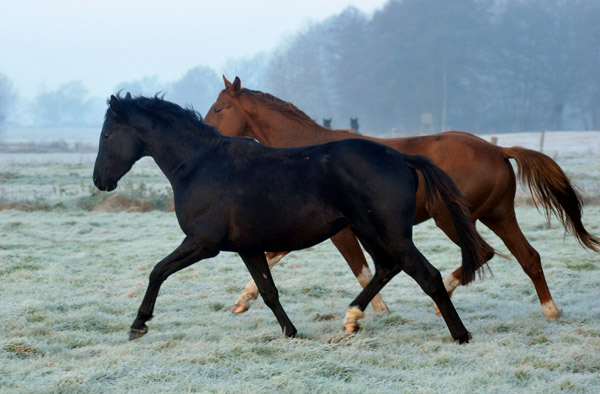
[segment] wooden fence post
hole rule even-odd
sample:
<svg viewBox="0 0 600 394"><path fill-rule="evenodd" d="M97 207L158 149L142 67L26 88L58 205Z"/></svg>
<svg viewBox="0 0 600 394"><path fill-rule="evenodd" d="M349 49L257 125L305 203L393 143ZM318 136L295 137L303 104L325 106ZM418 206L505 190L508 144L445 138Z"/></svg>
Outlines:
<svg viewBox="0 0 600 394"><path fill-rule="evenodd" d="M545 128L546 128L545 124L542 124L541 127L540 145L540 147L539 151L542 153L543 153L544 142L545 134Z"/></svg>

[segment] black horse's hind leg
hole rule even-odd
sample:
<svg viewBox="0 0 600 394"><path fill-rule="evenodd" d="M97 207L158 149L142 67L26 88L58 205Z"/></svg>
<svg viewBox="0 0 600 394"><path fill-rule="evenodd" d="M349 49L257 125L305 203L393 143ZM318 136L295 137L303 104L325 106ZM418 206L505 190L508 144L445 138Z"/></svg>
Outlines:
<svg viewBox="0 0 600 394"><path fill-rule="evenodd" d="M150 275L148 286L137 316L130 329L130 340L136 339L144 335L147 331L146 322L151 319L158 293L162 283L172 274L184 268L189 266L202 259L215 256L218 252L200 248L197 243L187 236L183 243L168 256L156 264Z"/></svg>
<svg viewBox="0 0 600 394"><path fill-rule="evenodd" d="M273 280L264 253L239 253L257 286L262 297L266 305L272 310L280 325L284 334L289 337L295 336L297 331L284 310L279 301L278 291Z"/></svg>
<svg viewBox="0 0 600 394"><path fill-rule="evenodd" d="M346 331L356 331L358 327L357 320L362 317L362 313L365 309L373 296L379 292L397 273L403 270L416 281L426 294L430 296L438 306L453 338L460 343L468 342L471 336L463 324L446 291L439 271L433 267L411 242L404 246L400 257L388 257L384 254L378 253L363 242L372 255L376 268L374 277L354 301L350 305L344 322ZM388 265L393 262L392 267Z"/></svg>
<svg viewBox="0 0 600 394"><path fill-rule="evenodd" d="M392 269L383 268L376 263L376 270L374 276L357 297L349 306L344 322L344 327L347 332L354 332L358 331L359 327L357 320L363 317L363 313L369 303L394 276L401 271L400 266L396 266Z"/></svg>
<svg viewBox="0 0 600 394"><path fill-rule="evenodd" d="M460 343L467 343L472 335L467 331L454 307L446 290L439 271L429 263L426 259L413 244L408 251L405 259L402 264L403 270L415 280L426 294L431 297L438 307L454 340Z"/></svg>

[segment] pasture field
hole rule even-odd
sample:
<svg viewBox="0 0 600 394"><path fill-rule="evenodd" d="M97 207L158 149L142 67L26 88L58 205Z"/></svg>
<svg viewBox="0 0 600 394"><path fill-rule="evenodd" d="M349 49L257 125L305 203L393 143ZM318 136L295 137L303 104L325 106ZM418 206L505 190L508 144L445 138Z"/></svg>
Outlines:
<svg viewBox="0 0 600 394"><path fill-rule="evenodd" d="M457 289L452 299L465 325L474 334L471 343L461 346L453 342L442 319L434 313L432 302L407 275L400 273L381 292L392 312L376 315L368 308L359 333L347 336L341 329L346 307L361 289L343 259L329 241L286 257L273 271L283 305L300 333L296 339L285 339L272 313L259 298L245 314L231 315L230 308L250 276L235 253L225 253L178 272L163 284L147 335L130 343L128 334L154 264L169 253L184 239L171 209L171 195L168 183L150 159L137 163L112 194L98 193L90 180L95 154L0 154L0 159L0 393L211 392L380 392L597 393L600 389L600 262L598 254L582 249L554 217L550 222L528 202L527 194L520 193L517 214L524 233L540 253L549 288L563 316L555 321L545 320L533 286L516 261L494 257L483 277L467 287ZM584 224L593 235L600 235L600 144L600 133L572 133L552 151L552 133L546 133L548 152L577 184L590 203L584 207ZM415 227L415 244L445 276L460 264L460 251L430 221ZM511 135L498 138L501 145L519 144L534 148L540 137ZM480 225L481 233L502 253L509 254L497 238Z"/></svg>

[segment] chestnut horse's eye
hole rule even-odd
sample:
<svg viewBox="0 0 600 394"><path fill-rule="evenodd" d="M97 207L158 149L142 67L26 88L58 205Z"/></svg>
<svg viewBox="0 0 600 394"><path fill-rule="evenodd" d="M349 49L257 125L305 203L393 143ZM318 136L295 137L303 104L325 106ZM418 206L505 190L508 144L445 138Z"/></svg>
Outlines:
<svg viewBox="0 0 600 394"><path fill-rule="evenodd" d="M221 112L221 109L217 108L216 109L215 107L214 112L217 113Z"/></svg>

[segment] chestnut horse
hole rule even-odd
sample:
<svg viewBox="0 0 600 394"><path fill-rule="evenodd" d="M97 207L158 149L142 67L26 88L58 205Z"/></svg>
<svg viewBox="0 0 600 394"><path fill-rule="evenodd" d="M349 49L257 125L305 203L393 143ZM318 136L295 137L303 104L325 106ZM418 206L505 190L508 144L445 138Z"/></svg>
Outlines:
<svg viewBox="0 0 600 394"><path fill-rule="evenodd" d="M472 223L465 203L453 182L446 174L424 157L403 154L386 146L363 140L350 140L299 148L273 149L250 139L225 137L217 129L203 122L197 113L159 98L111 96L102 130L93 175L94 184L102 191L112 191L137 160L144 156L151 156L166 176L173 189L176 216L185 238L179 247L156 265L152 271L144 298L130 330L130 339L139 338L148 332L146 322L151 319L161 285L172 274L203 259L216 256L221 250L238 252L257 284L265 303L273 312L286 336L295 336L296 329L282 307L263 252L302 249L316 244L349 226L372 257L376 268L374 277L348 308L344 323L347 331L355 331L369 301L401 270L409 274L438 305L453 338L460 343L468 342L470 337L444 288L440 273L419 252L412 241L412 221L416 204L417 181L414 168L424 175L428 203L447 212L459 237L463 260L462 283L473 281L476 271L484 262L478 244L481 240ZM261 188L266 179L278 179L277 190Z"/></svg>
<svg viewBox="0 0 600 394"><path fill-rule="evenodd" d="M454 131L426 136L384 139L349 133L344 130L332 130L320 126L292 104L265 93L242 88L238 77L231 83L224 77L225 87L205 116L205 122L214 125L224 134L230 136L250 136L267 145L278 147L290 147L314 144L351 138L361 138L379 142L405 153L424 155L450 175L467 201L473 221L479 220L499 236L533 282L546 317L553 320L561 315L551 295L543 273L539 254L523 235L516 218L514 207L516 187L515 175L509 159L516 160L519 180L530 189L536 204L544 209L546 215L556 214L567 230L574 234L581 245L596 252L600 252L600 239L588 233L581 222L582 200L566 175L551 158L541 153L520 147L499 147L469 133ZM344 230L331 239L347 261L363 287L370 275L366 260L351 232ZM454 243L458 240L452 228L428 207L419 186L414 223L419 223L433 217L439 227ZM248 299L256 298L255 286L250 282L236 302L235 311L240 313L249 307ZM443 281L450 295L460 283L460 267ZM493 256L492 248L484 246L488 259ZM269 255L275 263L284 255Z"/></svg>

